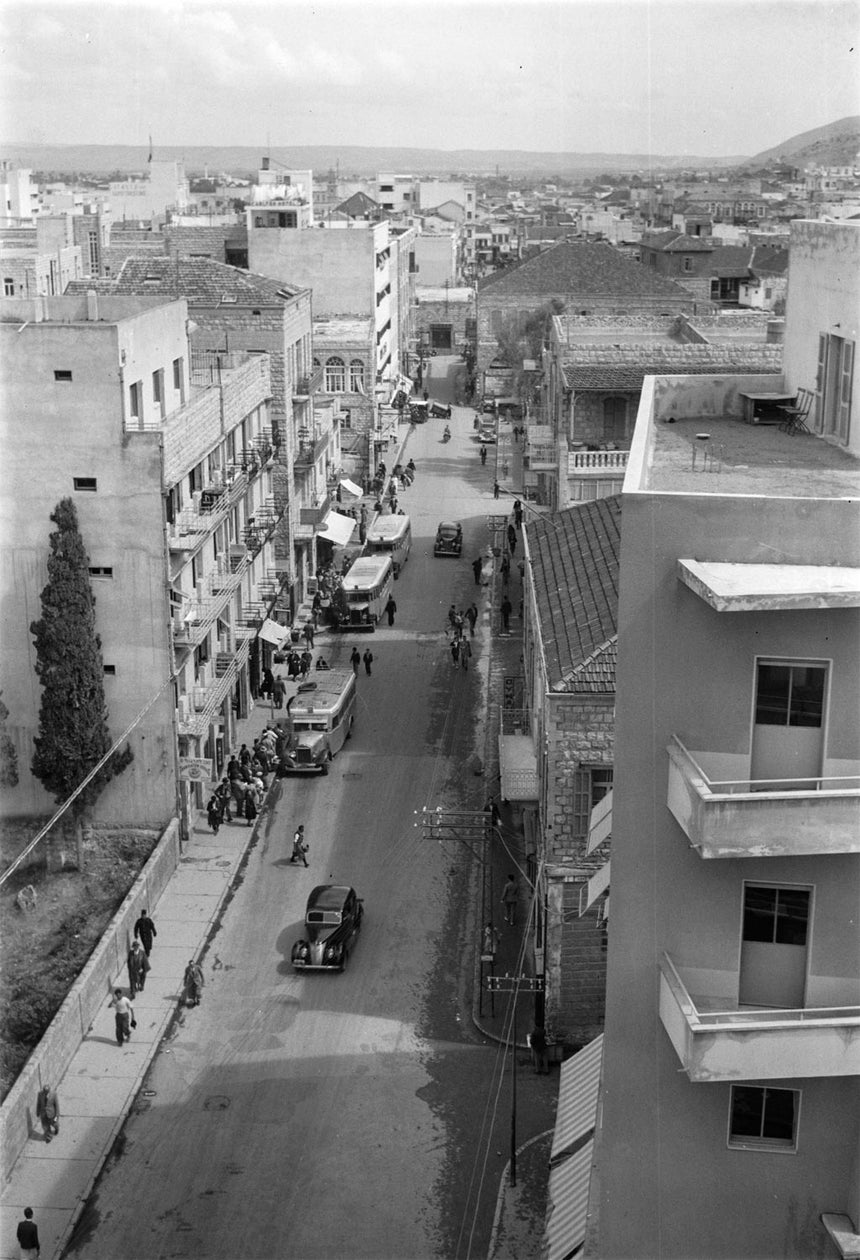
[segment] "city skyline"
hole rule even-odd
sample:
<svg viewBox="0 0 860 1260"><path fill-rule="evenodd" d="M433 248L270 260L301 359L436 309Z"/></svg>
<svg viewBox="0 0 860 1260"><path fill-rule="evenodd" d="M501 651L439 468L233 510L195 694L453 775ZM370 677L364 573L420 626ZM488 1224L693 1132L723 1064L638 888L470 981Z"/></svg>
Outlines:
<svg viewBox="0 0 860 1260"><path fill-rule="evenodd" d="M860 111L856 39L860 6L853 0L687 0L685 4L643 0L543 0L400 3L263 4L234 0L209 10L196 0L91 3L8 0L0 8L0 132L7 143L108 144L212 145L284 146L326 144L680 155L751 156L794 136Z"/></svg>

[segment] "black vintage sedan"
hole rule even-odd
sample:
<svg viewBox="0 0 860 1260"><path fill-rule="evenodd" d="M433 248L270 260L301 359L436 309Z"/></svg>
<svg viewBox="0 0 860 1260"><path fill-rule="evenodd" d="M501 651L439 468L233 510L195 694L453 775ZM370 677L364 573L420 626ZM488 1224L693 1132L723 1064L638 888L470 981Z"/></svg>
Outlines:
<svg viewBox="0 0 860 1260"><path fill-rule="evenodd" d="M296 970L344 970L361 928L363 913L363 903L352 887L338 885L319 885L313 889L308 898L305 917L305 936L294 944L291 954L292 967Z"/></svg>
<svg viewBox="0 0 860 1260"><path fill-rule="evenodd" d="M461 556L463 541L463 531L461 522L441 522L438 526L434 546L434 557L452 556L457 557Z"/></svg>

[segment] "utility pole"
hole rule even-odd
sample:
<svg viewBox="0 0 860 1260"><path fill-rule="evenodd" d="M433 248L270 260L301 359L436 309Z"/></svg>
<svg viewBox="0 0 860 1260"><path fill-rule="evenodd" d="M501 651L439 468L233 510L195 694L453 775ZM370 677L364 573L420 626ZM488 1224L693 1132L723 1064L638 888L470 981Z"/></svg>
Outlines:
<svg viewBox="0 0 860 1260"><path fill-rule="evenodd" d="M516 1052L517 1026L516 1001L520 993L542 993L544 989L544 978L540 976L511 976L506 973L504 976L489 976L487 982L488 987L491 991L504 992L511 995L512 1022L511 1056L512 1076L511 1125L510 1138L510 1185L516 1187L516 1115L517 1093Z"/></svg>

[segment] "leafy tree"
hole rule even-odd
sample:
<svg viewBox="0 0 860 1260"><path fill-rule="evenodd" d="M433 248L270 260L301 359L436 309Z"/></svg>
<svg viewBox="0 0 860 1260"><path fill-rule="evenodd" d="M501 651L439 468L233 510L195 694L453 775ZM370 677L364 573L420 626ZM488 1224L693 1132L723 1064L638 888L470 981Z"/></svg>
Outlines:
<svg viewBox="0 0 860 1260"><path fill-rule="evenodd" d="M7 787L15 787L18 782L17 752L15 746L6 729L6 725L9 715L9 711L0 698L0 786Z"/></svg>
<svg viewBox="0 0 860 1260"><path fill-rule="evenodd" d="M88 556L85 551L73 500L61 499L50 519L57 527L49 538L48 581L41 594L42 617L31 624L37 655L35 668L42 686L39 727L31 769L59 804L70 796L111 746L104 692L101 642L95 628L95 599L90 585ZM81 865L83 820L108 782L129 765L134 754L128 745L110 758L70 807Z"/></svg>
<svg viewBox="0 0 860 1260"><path fill-rule="evenodd" d="M524 381L523 360L530 359L540 362L552 318L563 313L566 305L561 299L553 298L517 322L511 321L497 335L500 359L512 368L512 387L515 394L522 398Z"/></svg>

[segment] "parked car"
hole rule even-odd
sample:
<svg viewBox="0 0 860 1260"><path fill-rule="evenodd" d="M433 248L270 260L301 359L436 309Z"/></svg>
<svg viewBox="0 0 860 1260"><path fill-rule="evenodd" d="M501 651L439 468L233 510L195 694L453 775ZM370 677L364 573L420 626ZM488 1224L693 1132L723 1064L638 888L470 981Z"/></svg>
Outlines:
<svg viewBox="0 0 860 1260"><path fill-rule="evenodd" d="M449 556L459 557L462 551L463 537L462 524L458 522L442 522L438 525L434 547L434 557Z"/></svg>
<svg viewBox="0 0 860 1260"><path fill-rule="evenodd" d="M336 885L319 885L313 889L308 898L305 916L305 936L294 944L291 954L292 967L297 970L344 970L361 928L363 916L363 903L352 887Z"/></svg>
<svg viewBox="0 0 860 1260"><path fill-rule="evenodd" d="M494 414L496 407L495 399L491 397L483 397L481 404L481 412L483 413Z"/></svg>
<svg viewBox="0 0 860 1260"><path fill-rule="evenodd" d="M450 405L446 406L435 402L430 404L430 416L434 418L444 418L451 419L452 410Z"/></svg>
<svg viewBox="0 0 860 1260"><path fill-rule="evenodd" d="M480 443L486 445L494 445L497 441L495 426L483 426L478 435Z"/></svg>
<svg viewBox="0 0 860 1260"><path fill-rule="evenodd" d="M408 407L410 419L412 423L426 423L428 418L429 410L429 403L422 400L411 400Z"/></svg>

